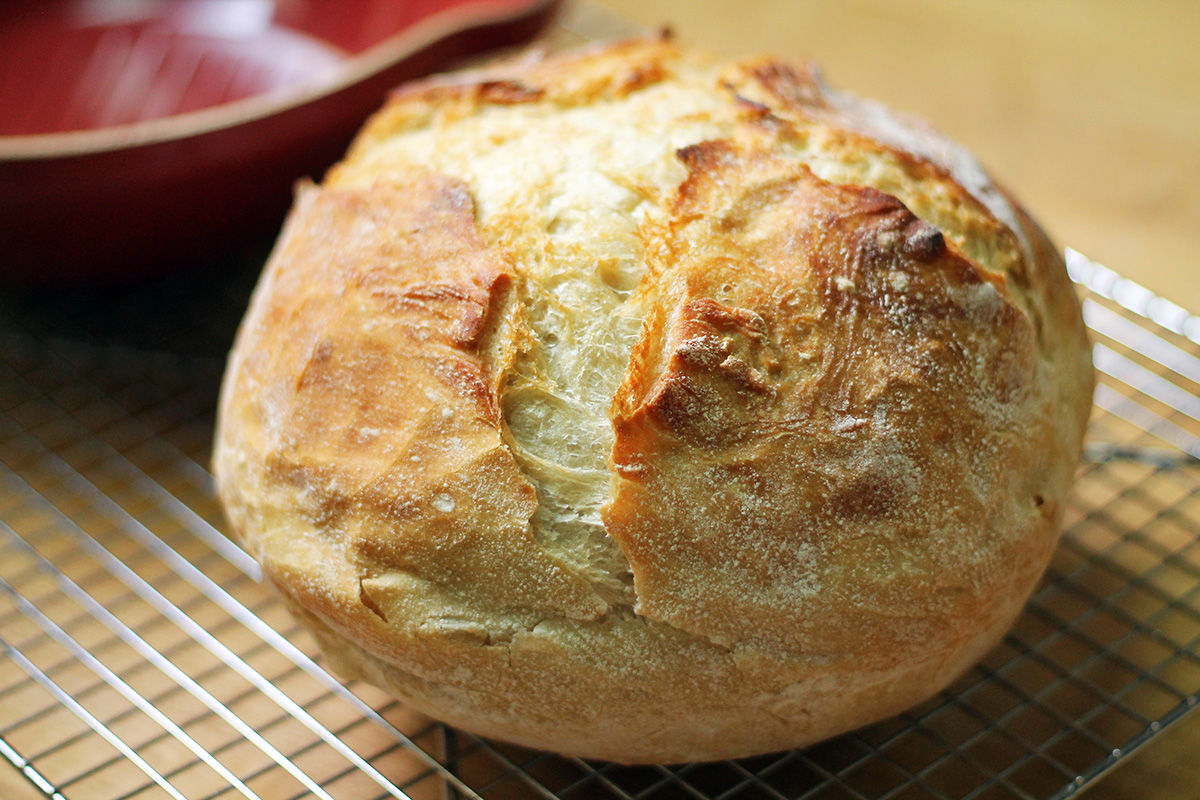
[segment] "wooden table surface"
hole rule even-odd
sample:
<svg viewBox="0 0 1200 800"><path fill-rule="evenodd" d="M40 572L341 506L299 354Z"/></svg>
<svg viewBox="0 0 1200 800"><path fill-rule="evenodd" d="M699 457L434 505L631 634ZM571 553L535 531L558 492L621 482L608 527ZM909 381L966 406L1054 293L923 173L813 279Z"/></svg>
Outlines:
<svg viewBox="0 0 1200 800"><path fill-rule="evenodd" d="M1153 4L1111 0L842 0L596 0L599 5L644 27L668 24L681 39L729 56L767 52L819 61L832 84L918 114L974 151L1041 221L1058 241L1140 282L1195 313L1200 313L1200 44L1200 4L1194 0L1159 0ZM1146 799L1196 800L1200 793L1200 717L1195 713L1087 791L1088 800Z"/></svg>
<svg viewBox="0 0 1200 800"><path fill-rule="evenodd" d="M1149 4L1112 0L937 0L816 2L811 0L596 0L597 4L640 26L670 25L681 38L729 56L767 51L819 60L834 84L919 114L972 149L1011 188L1058 239L1195 312L1200 312L1200 46L1200 4L1192 0L1162 0ZM1194 715L1147 746L1087 793L1091 800L1152 797L1158 800L1200 799L1200 716ZM19 800L43 796L8 767L0 768L0 799Z"/></svg>

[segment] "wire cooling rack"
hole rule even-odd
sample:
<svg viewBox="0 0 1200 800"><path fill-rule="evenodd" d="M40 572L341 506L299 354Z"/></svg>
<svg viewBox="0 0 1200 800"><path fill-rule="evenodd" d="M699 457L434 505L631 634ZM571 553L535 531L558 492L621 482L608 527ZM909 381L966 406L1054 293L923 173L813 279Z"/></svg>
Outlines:
<svg viewBox="0 0 1200 800"><path fill-rule="evenodd" d="M255 271L227 281L227 295L186 281L108 295L25 294L0 301L0 754L45 796L73 800L152 798L598 798L630 799L1065 798L1191 711L1200 685L1200 320L1073 252L1070 270L1083 295L1101 381L1084 465L1067 513L1065 537L1043 585L1004 642L947 691L905 715L806 750L735 762L632 768L541 754L487 741L431 722L364 685L343 685L325 672L313 645L260 583L256 564L223 535L207 464L221 360Z"/></svg>

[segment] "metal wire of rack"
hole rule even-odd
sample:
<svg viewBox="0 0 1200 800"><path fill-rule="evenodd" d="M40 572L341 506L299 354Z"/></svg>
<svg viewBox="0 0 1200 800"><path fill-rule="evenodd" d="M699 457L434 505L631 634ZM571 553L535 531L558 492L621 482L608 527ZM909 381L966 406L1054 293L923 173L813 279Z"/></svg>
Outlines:
<svg viewBox="0 0 1200 800"><path fill-rule="evenodd" d="M45 796L67 800L151 798L468 798L768 799L948 800L1067 797L1193 710L1200 692L1200 320L1076 253L1068 252L1070 271L1082 292L1101 379L1084 465L1070 503L1063 542L1041 587L1005 641L950 689L904 715L808 749L734 762L632 768L537 753L489 741L433 723L365 685L344 685L324 671L315 648L260 582L257 565L223 534L206 466L221 359L217 353L177 352L33 325L64 308L0 312L0 755ZM163 307L162 295L131 299L138 307ZM222 301L234 320L244 298Z"/></svg>

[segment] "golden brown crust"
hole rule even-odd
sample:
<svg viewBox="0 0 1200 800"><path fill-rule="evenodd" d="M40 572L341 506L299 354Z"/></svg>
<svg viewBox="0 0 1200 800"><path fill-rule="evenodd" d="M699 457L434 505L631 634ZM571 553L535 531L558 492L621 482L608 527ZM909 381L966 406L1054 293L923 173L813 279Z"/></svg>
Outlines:
<svg viewBox="0 0 1200 800"><path fill-rule="evenodd" d="M556 57L536 53L480 71L407 85L375 116L322 188L304 187L236 341L223 391L214 465L231 523L343 675L368 679L449 723L534 747L629 762L723 758L799 746L898 712L943 687L1002 636L1048 563L1088 412L1092 378L1080 312L1060 258L1039 228L962 150L913 122L825 86L814 69L769 58L722 65L665 41L632 41Z"/></svg>
<svg viewBox="0 0 1200 800"><path fill-rule="evenodd" d="M638 345L664 354L634 360L659 367L632 371L616 399L614 469L621 476L605 521L631 562L640 613L729 646L744 642L768 651L845 653L863 662L912 660L912 648L878 647L879 614L923 631L940 624L971 631L992 614L977 601L1012 579L1006 570L971 562L972 551L958 552L939 533L981 519L1001 528L1020 489L996 465L1029 461L1036 432L1025 414L1036 347L1027 317L1007 299L1002 278L987 275L945 246L942 235L890 196L868 187L834 185L769 152L741 152L727 144L706 141L680 154L689 170L656 253L656 301L665 311L661 330L647 324ZM971 471L969 448L994 447L996 459ZM869 570L845 569L867 557L866 548L884 551ZM943 502L946 486L961 486L951 507ZM918 650L932 634L912 637Z"/></svg>
<svg viewBox="0 0 1200 800"><path fill-rule="evenodd" d="M224 436L238 435L240 442L221 441L221 448L254 453L241 479L287 492L276 512L302 515L340 539L338 548L368 582L376 571L400 570L441 583L462 564L492 564L498 568L487 586L459 586L462 593L540 613L594 619L604 608L587 587L570 577L529 540L528 521L536 506L535 494L501 441L496 381L480 357L480 337L513 275L504 260L476 235L471 200L460 183L426 173L384 176L367 191L337 189L303 195L239 338L226 396L251 400L225 412ZM252 543L259 519L236 520ZM251 491L241 481L231 489L242 497ZM459 521L477 519L479 526L463 530Z"/></svg>

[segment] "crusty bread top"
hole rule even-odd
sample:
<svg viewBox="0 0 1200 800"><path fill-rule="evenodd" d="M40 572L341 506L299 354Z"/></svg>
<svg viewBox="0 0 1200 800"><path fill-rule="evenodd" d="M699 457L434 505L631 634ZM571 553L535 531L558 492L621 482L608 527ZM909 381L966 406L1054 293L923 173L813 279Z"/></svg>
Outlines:
<svg viewBox="0 0 1200 800"><path fill-rule="evenodd" d="M1022 599L1046 564L1089 410L1091 379L1086 337L1060 258L1043 233L964 151L918 124L825 86L813 70L770 58L720 65L668 41L635 41L562 56L532 55L485 70L410 84L372 119L321 189L304 188L240 334L223 392L216 470L231 519L281 587L367 651L417 672L421 655L396 655L395 636L426 626L476 643L504 642L548 619L667 626L723 650L845 661L880 668L950 652Z"/></svg>

